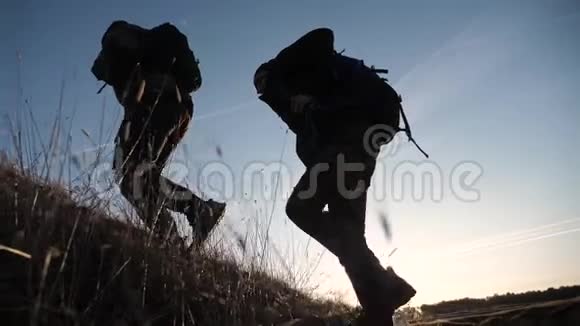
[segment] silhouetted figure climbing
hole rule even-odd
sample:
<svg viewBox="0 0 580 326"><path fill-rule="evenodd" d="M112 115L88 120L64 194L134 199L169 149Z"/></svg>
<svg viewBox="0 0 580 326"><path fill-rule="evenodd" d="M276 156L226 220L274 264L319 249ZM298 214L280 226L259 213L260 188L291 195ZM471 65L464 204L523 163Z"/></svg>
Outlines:
<svg viewBox="0 0 580 326"><path fill-rule="evenodd" d="M196 58L190 49L186 37L173 25L166 23L149 30L123 21L114 21L102 37L102 48L91 69L95 76L113 87L116 97L125 110L125 115L116 138L116 146L113 167L122 179L120 184L121 192L132 204L147 226L163 237L175 235L175 224L167 209L185 214L193 229L194 241L199 244L205 240L223 215L226 205L210 200L204 201L187 189L160 175L172 152L184 136L193 115L193 103L190 94L201 87L201 76Z"/></svg>
<svg viewBox="0 0 580 326"><path fill-rule="evenodd" d="M258 68L254 77L254 83L261 100L272 108L296 135L296 148L297 154L306 167L306 171L295 187L286 206L286 213L295 224L337 256L350 279L364 311L358 324L375 325L391 325L393 311L408 302L415 294L415 290L390 268L384 269L367 245L365 235L366 194L375 168L376 158L381 146L391 141L395 133L404 129L398 127L402 109L399 96L377 73L385 72L365 66L362 61L344 56L334 51L334 35L330 29L322 28L310 32L282 51L273 59Z"/></svg>

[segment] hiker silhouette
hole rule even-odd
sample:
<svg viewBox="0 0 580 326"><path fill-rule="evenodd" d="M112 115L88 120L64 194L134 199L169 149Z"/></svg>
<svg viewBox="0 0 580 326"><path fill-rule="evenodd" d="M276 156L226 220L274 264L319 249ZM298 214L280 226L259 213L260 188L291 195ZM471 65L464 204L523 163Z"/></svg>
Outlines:
<svg viewBox="0 0 580 326"><path fill-rule="evenodd" d="M171 154L186 132L193 115L193 102L190 94L200 88L202 79L197 60L189 47L187 39L175 26L167 23L148 29L123 21L115 21L108 27L101 40L102 48L91 69L96 78L112 86L117 99L124 108L124 117L115 140L116 145L113 166L120 178L121 193L135 208L141 219L157 234L165 238L176 236L175 222L167 209L185 214L193 229L194 241L199 245L205 240L224 214L225 204L199 198L191 191L160 175Z"/></svg>
<svg viewBox="0 0 580 326"><path fill-rule="evenodd" d="M261 65L255 73L254 83L259 96L288 126L296 135L296 153L307 169L295 187L286 205L286 214L296 225L319 242L337 257L347 273L364 312L359 319L360 324L377 325L391 325L393 312L406 303L415 295L415 290L390 268L384 269L367 244L365 237L365 223L367 191L375 168L379 147L390 142L396 132L409 128L399 128L399 118L402 112L400 96L376 73L385 72L368 67L360 60L347 57L334 51L334 32L327 28L321 28L309 32L284 49L273 59ZM368 133L378 125L391 132L374 144L375 148L366 147L367 138L375 136Z"/></svg>

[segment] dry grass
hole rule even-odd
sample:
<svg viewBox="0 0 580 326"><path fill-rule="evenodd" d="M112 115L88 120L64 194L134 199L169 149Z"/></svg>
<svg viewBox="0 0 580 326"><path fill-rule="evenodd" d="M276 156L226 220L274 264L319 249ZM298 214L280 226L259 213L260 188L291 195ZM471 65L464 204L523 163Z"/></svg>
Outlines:
<svg viewBox="0 0 580 326"><path fill-rule="evenodd" d="M22 169L3 158L0 162L0 261L0 314L3 325L258 325L270 325L300 317L351 314L351 308L339 303L314 299L283 282L255 269L244 271L235 263L214 249L201 252L191 252L182 244L160 243L139 227L110 218L98 200L79 205L65 186L48 181Z"/></svg>
<svg viewBox="0 0 580 326"><path fill-rule="evenodd" d="M113 180L104 189L96 190L92 172L102 163L110 160L102 146L112 139L114 130L104 127L106 106L103 100L102 116L96 136L82 129L83 134L97 150L88 164L81 164L77 155L72 151L73 123L78 107L66 108L64 104L65 82L63 78L60 89L60 98L55 118L49 123L39 123L19 81L18 104L6 118L10 133L10 148L0 150L0 325L274 325L297 318L353 315L353 308L339 302L316 299L299 289L312 276L313 268L303 273L294 265L287 269L274 268L271 251L278 252L269 246L268 233L256 220L256 232L239 235L245 242L241 245L237 236L199 251L192 251L183 243L160 242L145 230L125 201L113 190L116 186ZM22 67L18 64L18 78Z"/></svg>

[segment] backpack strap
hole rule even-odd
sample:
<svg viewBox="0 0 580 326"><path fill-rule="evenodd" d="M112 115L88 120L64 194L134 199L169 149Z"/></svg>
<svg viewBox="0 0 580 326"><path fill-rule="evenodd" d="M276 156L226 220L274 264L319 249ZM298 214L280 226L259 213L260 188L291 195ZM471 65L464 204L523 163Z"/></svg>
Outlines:
<svg viewBox="0 0 580 326"><path fill-rule="evenodd" d="M417 143L413 137L411 132L410 125L404 112L402 105L400 107L400 112L403 119L404 124L404 128L398 128L399 131L403 131L407 134L408 140L412 142L423 155L427 158L429 158L429 156Z"/></svg>
<svg viewBox="0 0 580 326"><path fill-rule="evenodd" d="M417 143L413 137L410 126L402 105L400 105L399 108L400 114L403 120L404 128L397 127L397 131L404 131L408 138L426 158L429 158L429 156ZM387 74L389 69L379 69L374 67L376 66L371 66L372 71L377 74ZM400 104L402 101L402 97L398 94L399 102ZM388 80L385 78L381 77L382 81L386 83Z"/></svg>
<svg viewBox="0 0 580 326"><path fill-rule="evenodd" d="M97 92L97 94L100 94L108 84L105 82L104 83L99 89Z"/></svg>

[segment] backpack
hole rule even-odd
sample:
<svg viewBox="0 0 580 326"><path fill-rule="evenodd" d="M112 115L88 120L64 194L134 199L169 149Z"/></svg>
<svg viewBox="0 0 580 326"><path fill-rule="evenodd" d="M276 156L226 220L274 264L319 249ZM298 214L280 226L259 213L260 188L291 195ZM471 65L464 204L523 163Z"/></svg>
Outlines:
<svg viewBox="0 0 580 326"><path fill-rule="evenodd" d="M96 78L114 87L122 87L131 78L137 67L146 75L155 73L172 74L181 90L190 93L200 88L202 80L197 60L189 47L187 39L176 27L168 23L163 24L151 29L146 29L139 26L122 21L114 21L103 35L101 43L102 48L91 70Z"/></svg>
<svg viewBox="0 0 580 326"><path fill-rule="evenodd" d="M382 74L387 74L389 70L383 69L377 69L373 66L370 67L365 65L364 61L346 56L341 53L335 53L333 58L334 76L336 83L336 90L337 94L347 94L352 98L356 99L356 105L358 109L362 109L372 125L382 125L388 127L396 133L400 131L404 131L408 137L409 141L413 142L420 152L428 158L428 154L417 144L412 135L409 123L407 119L401 104L402 98L389 83L387 79L380 76ZM384 138L382 145L389 143L394 136L394 134ZM399 127L400 117L402 118L404 124L403 128Z"/></svg>

